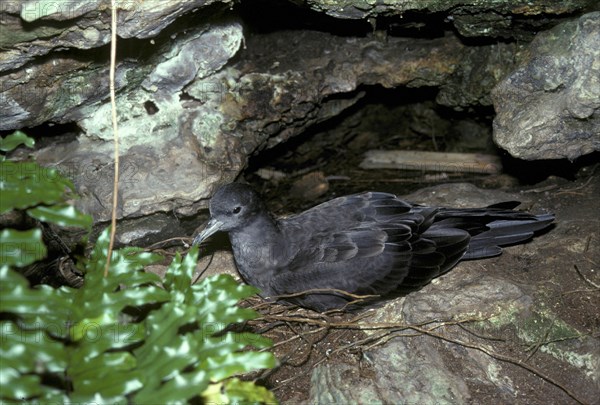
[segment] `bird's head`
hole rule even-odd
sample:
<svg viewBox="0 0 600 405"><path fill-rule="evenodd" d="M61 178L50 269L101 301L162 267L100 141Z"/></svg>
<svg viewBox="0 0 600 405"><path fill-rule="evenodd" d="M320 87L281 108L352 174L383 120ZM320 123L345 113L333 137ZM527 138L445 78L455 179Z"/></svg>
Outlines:
<svg viewBox="0 0 600 405"><path fill-rule="evenodd" d="M256 192L247 185L239 183L230 183L219 188L210 201L209 205L210 215L210 219L204 230L193 240L193 245L199 244L217 231L223 231L227 232L241 228L248 224L263 208L262 202Z"/></svg>

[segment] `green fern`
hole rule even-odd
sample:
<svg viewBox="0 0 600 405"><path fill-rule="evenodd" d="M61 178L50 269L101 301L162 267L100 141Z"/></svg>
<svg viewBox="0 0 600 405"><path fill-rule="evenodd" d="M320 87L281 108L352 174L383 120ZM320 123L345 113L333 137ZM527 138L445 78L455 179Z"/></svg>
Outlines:
<svg viewBox="0 0 600 405"><path fill-rule="evenodd" d="M199 251L195 247L183 258L178 254L169 267L165 279L144 271L145 266L164 260L162 256L133 247L113 251L108 278L103 275L108 249L109 231L105 230L97 240L89 258L79 265L85 274L84 286L78 289L64 287L57 289L42 285L31 288L28 281L14 268L25 266L43 258L47 254L38 228L26 231L4 230L0 233L1 264L0 269L0 324L1 330L0 399L4 401L127 403L179 403L202 397L206 401L264 403L276 402L272 394L264 388L232 377L251 371L275 366L276 361L271 353L250 350L268 347L272 343L258 334L227 332L229 325L256 318L255 311L238 307L239 301L256 293L254 288L239 284L227 275L214 276L192 286L191 282ZM59 225L90 228L92 219L66 204L67 193L73 190L71 183L53 170L50 176L41 175L48 170L30 162L23 164L0 159L1 214L19 208L34 218ZM7 144L32 143L19 136L10 142L2 140L0 150L8 151Z"/></svg>

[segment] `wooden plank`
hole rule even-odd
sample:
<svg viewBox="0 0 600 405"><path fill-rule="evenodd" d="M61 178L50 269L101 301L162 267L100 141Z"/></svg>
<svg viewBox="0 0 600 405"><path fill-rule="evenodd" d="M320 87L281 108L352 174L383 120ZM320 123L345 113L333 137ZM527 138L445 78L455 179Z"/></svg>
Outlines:
<svg viewBox="0 0 600 405"><path fill-rule="evenodd" d="M371 150L366 152L364 159L359 166L364 169L387 169L410 170L445 172L486 173L493 174L500 173L502 169L501 161L499 157L494 155L467 153L455 153L420 151L394 150Z"/></svg>

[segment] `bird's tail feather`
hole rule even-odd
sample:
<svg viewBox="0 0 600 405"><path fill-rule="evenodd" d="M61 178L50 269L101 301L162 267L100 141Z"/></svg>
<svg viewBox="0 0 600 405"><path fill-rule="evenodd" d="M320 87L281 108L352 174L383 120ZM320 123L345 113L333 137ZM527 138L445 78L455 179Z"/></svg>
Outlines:
<svg viewBox="0 0 600 405"><path fill-rule="evenodd" d="M501 247L525 242L534 236L534 233L547 228L554 220L554 215L550 214L533 215L526 212L513 210L515 202L506 202L484 208L474 209L441 209L437 216L433 227L453 227L467 230L471 236L468 249L461 260L480 259L500 255L502 251Z"/></svg>
<svg viewBox="0 0 600 405"><path fill-rule="evenodd" d="M522 220L497 220L487 224L488 230L473 236L469 244L469 247L462 260L476 259L496 256L500 254L502 250L501 247L525 242L533 237L535 232L541 231L550 225L554 221L554 216L550 214L545 214L541 215L531 215L532 219Z"/></svg>

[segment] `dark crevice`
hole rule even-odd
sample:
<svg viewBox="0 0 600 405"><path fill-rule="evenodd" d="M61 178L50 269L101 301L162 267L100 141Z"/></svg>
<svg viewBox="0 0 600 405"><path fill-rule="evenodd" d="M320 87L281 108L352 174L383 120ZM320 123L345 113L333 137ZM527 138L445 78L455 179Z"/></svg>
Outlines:
<svg viewBox="0 0 600 405"><path fill-rule="evenodd" d="M365 96L355 104L334 117L314 125L299 135L251 157L245 175L252 178L259 169L269 167L293 176L306 170L319 170L323 168L330 172L357 169L366 149L406 149L497 154L501 158L505 173L514 177L522 184L534 184L553 176L573 180L581 169L599 160L600 152L584 156L573 162L563 159L528 161L515 158L493 144L492 138L493 106L481 106L460 112L434 103L439 89L434 87L388 89L377 86L359 86L355 93L365 92ZM365 142L365 149L352 149L352 140L364 133L372 134L373 142Z"/></svg>
<svg viewBox="0 0 600 405"><path fill-rule="evenodd" d="M38 126L19 129L36 141L35 148L41 148L59 142L68 142L76 139L77 136L81 131L80 127L74 122L58 124L47 122ZM5 131L0 131L0 136L4 137L14 132L14 130L9 130Z"/></svg>
<svg viewBox="0 0 600 405"><path fill-rule="evenodd" d="M160 111L159 110L158 106L152 101L150 100L146 100L148 101L144 102L144 107L148 115L153 115Z"/></svg>
<svg viewBox="0 0 600 405"><path fill-rule="evenodd" d="M589 154L582 156L573 161L566 159L550 159L530 161L515 158L506 153L502 154L502 160L504 172L518 179L521 184L526 184L530 185L538 183L552 176L560 177L569 180L575 180L582 169L600 162L600 152L594 152Z"/></svg>
<svg viewBox="0 0 600 405"><path fill-rule="evenodd" d="M239 6L239 12L247 28L251 34L265 34L285 30L308 30L326 32L341 36L365 36L373 31L371 24L366 20L356 20L335 18L313 10L307 7L287 1L259 0L243 0Z"/></svg>
<svg viewBox="0 0 600 405"><path fill-rule="evenodd" d="M290 162L286 161L286 157L291 156L298 153L298 148L312 141L318 136L326 137L322 134L334 134L326 136L335 137L336 130L343 127L351 131L353 125L362 127L358 131L368 130L379 136L379 142L381 146L387 145L402 134L402 129L409 126L411 106L427 104L427 109L432 108L440 119L450 121L464 119L471 119L481 121L483 125L491 127L493 112L491 107L481 107L474 111L457 112L446 107L435 105L434 101L440 89L433 87L407 88L403 87L390 89L377 85L360 85L354 94L364 92L365 94L357 103L346 109L336 116L312 126L303 133L270 149L263 151L250 159L247 172L252 172L262 167L271 165L279 169L300 170L319 163L313 160L306 161L302 167L289 167ZM332 139L331 147L322 149L319 161L325 161L329 159L344 155L344 144L336 146ZM419 129L413 128L411 133L406 136L419 135ZM366 114L357 118L365 108L371 108Z"/></svg>

